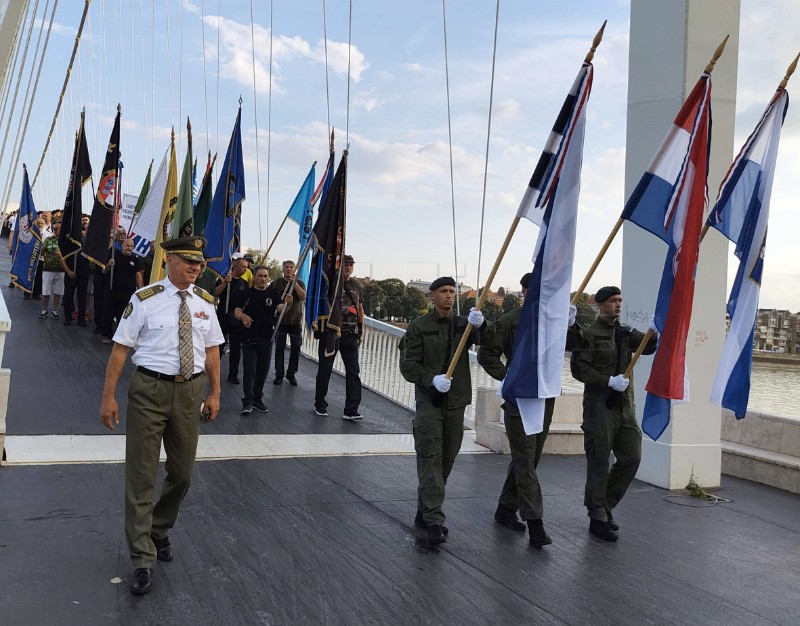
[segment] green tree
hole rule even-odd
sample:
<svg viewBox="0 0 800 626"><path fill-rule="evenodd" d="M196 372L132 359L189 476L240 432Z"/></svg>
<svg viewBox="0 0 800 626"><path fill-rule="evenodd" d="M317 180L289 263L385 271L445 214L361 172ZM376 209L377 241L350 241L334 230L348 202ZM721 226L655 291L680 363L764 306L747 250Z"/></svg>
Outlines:
<svg viewBox="0 0 800 626"><path fill-rule="evenodd" d="M407 287L402 280L395 278L388 278L377 282L384 291L385 298L380 310L382 315L382 319L399 317L403 317L404 313L404 300Z"/></svg>
<svg viewBox="0 0 800 626"><path fill-rule="evenodd" d="M274 280L282 276L281 262L276 259L269 259L266 255L266 250L261 250L252 248L248 248L245 252L245 254L253 258L253 266L263 265L267 267L270 276L270 280Z"/></svg>
<svg viewBox="0 0 800 626"><path fill-rule="evenodd" d="M419 316L428 308L428 302L424 293L416 287L408 287L403 300L403 316L408 322Z"/></svg>
<svg viewBox="0 0 800 626"><path fill-rule="evenodd" d="M503 314L517 309L522 306L522 301L519 297L514 294L509 294L505 296L502 307Z"/></svg>
<svg viewBox="0 0 800 626"><path fill-rule="evenodd" d="M381 310L385 301L386 295L380 284L376 281L371 281L364 286L362 297L365 314L370 317L380 319L381 314Z"/></svg>
<svg viewBox="0 0 800 626"><path fill-rule="evenodd" d="M576 321L581 327L585 327L591 324L596 320L597 316L595 309L588 303L590 295L584 292L580 297L576 305L577 311ZM571 295L571 300L574 296L574 291Z"/></svg>

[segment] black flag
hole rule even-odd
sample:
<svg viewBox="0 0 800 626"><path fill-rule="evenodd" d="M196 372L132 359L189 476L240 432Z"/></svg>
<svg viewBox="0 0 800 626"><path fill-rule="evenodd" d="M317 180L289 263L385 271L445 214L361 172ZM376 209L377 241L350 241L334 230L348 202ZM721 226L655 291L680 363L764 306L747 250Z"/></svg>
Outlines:
<svg viewBox="0 0 800 626"><path fill-rule="evenodd" d="M318 320L318 331L325 331L322 340L326 341L326 357L335 353L336 340L340 333L342 315L341 300L342 286L341 273L345 241L347 161L348 152L344 151L331 187L313 230L313 234L317 251L312 262L312 273L314 263L322 266L322 282L319 297L327 299L328 309L328 318Z"/></svg>
<svg viewBox="0 0 800 626"><path fill-rule="evenodd" d="M82 112L79 130L77 134L66 198L62 218L62 224L59 239L59 245L62 255L65 259L74 254L79 250L83 242L81 234L82 226L82 187L91 180L92 172L84 127L86 113Z"/></svg>
<svg viewBox="0 0 800 626"><path fill-rule="evenodd" d="M117 113L110 138L103 168L102 177L98 186L89 225L83 247L82 255L104 269L108 256L112 229L115 225L115 207L117 196L116 186L120 156L119 140L120 136L120 107L118 106Z"/></svg>

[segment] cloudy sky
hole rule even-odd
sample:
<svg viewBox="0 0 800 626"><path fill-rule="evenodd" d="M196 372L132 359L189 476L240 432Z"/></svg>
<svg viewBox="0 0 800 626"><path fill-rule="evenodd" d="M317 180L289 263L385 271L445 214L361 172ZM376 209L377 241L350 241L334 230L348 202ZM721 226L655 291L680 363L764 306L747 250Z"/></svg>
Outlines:
<svg viewBox="0 0 800 626"><path fill-rule="evenodd" d="M326 159L329 121L335 127L337 155L350 142L347 251L357 257L356 275L428 279L456 272L470 286L483 282L500 247L562 101L601 22L608 20L605 36L595 58L595 77L587 127L574 280L578 284L624 204L625 112L627 95L629 2L592 0L552 2L505 0L500 5L485 203L483 199L496 4L485 0L447 0L446 11L454 195L451 191L444 36L442 3L430 0L352 1L352 46L348 46L349 0L326 0L327 20L320 0L245 1L241 0L93 1L62 112L34 194L39 209L63 205L71 148L81 105L87 109L87 134L96 177L100 169L117 101L122 103L124 126L122 141L125 192L137 193L150 159L160 160L168 146L171 125L176 125L180 167L186 148L185 118L191 115L195 150L202 163L209 148L222 161L241 96L247 191L243 217L243 243L266 249L314 160L320 176ZM800 9L793 0L742 0L736 131L737 150L751 130L800 44L790 24L798 24ZM761 305L800 311L800 274L795 234L800 226L797 180L800 175L800 116L790 107L783 135L774 190ZM82 2L61 2L57 9L21 158L33 172L42 152L82 11ZM493 286L514 287L529 265L537 227L522 222ZM603 284L620 282L621 237L589 284L590 293ZM7 179L30 67L26 66L0 169L0 180ZM280 234L273 255L281 259L297 257L295 227ZM47 13L44 30L33 28L28 60L51 18ZM9 195L13 204L19 199L19 175ZM40 0L36 23L41 23L45 0ZM8 125L11 97L2 124Z"/></svg>

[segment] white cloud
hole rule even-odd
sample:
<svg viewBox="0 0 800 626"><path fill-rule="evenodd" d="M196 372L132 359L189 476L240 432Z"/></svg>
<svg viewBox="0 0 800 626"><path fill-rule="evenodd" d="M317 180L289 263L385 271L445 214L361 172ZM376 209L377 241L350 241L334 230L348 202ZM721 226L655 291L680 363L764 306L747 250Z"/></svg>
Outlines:
<svg viewBox="0 0 800 626"><path fill-rule="evenodd" d="M211 27L219 30L220 40L220 70L223 76L231 79L251 89L255 80L257 93L266 94L270 87L270 45L272 49L272 90L278 93L284 92L285 85L292 80L282 74L282 66L296 60L303 60L325 65L326 59L324 40L320 40L314 47L300 36L274 36L270 42L270 29L257 24L244 24L231 19L215 16L207 16L203 19ZM349 66L353 82L358 83L369 65L357 47L328 39L327 64L332 72L346 76Z"/></svg>

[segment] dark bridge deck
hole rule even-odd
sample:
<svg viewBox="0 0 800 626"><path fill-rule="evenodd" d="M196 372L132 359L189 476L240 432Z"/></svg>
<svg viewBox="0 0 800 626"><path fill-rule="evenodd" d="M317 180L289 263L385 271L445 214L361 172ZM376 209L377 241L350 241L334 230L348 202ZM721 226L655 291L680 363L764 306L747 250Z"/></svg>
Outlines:
<svg viewBox="0 0 800 626"><path fill-rule="evenodd" d="M176 561L157 565L153 592L142 598L131 597L126 584L130 569L122 530L123 470L121 465L8 466L0 469L0 623L5 624L442 624L797 624L800 589L800 497L749 482L723 476L724 495L733 502L702 508L678 506L663 499L668 493L636 481L616 515L622 526L620 542L612 545L590 538L581 504L584 463L581 457L544 457L540 471L545 497L545 522L555 543L541 551L528 549L524 536L494 525L491 520L508 459L500 455L463 455L457 460L445 501L451 540L435 553L425 550L414 530L415 464L412 456L305 458L198 463L193 485L172 537ZM13 369L7 435L101 434L96 410L108 348L86 329L36 319L36 305L3 288L14 326L6 341L3 366ZM239 418L239 399L225 386L224 411L219 423L206 426L204 433L409 433L411 414L374 394L365 392L365 422L353 425L336 417L318 418L310 412L313 368L304 362L298 388L268 386L267 400L274 410L265 417ZM342 381L333 380L331 405L340 410Z"/></svg>

